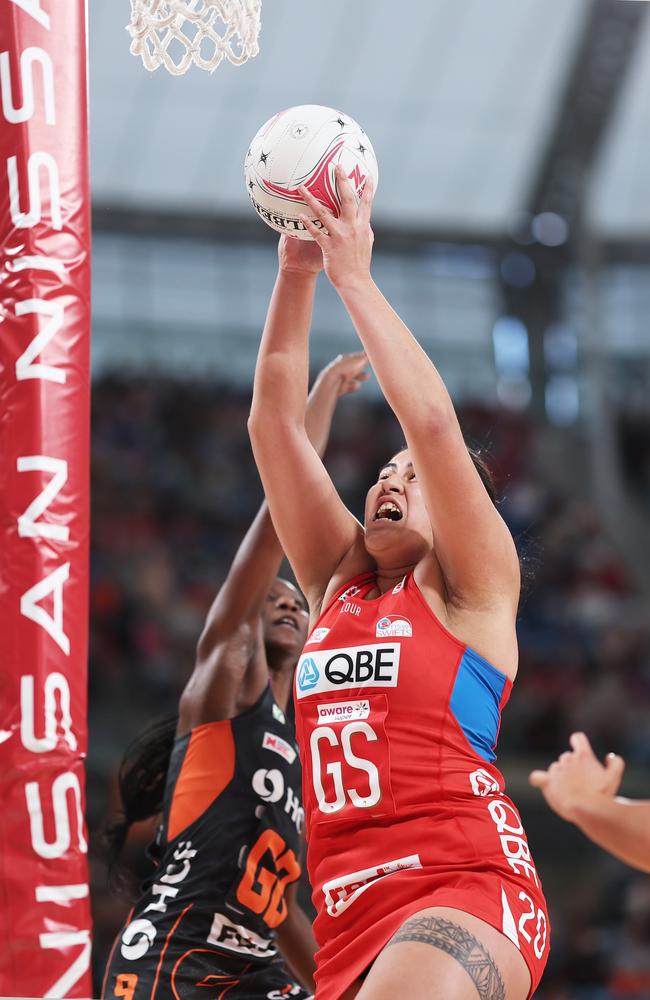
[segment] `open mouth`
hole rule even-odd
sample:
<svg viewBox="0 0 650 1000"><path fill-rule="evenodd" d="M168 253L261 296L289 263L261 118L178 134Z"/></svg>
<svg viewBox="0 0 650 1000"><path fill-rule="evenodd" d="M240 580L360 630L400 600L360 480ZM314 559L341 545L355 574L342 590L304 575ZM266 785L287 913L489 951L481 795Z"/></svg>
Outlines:
<svg viewBox="0 0 650 1000"><path fill-rule="evenodd" d="M298 623L296 619L288 615L286 615L273 621L274 626L284 625L290 627L295 631L298 631Z"/></svg>
<svg viewBox="0 0 650 1000"><path fill-rule="evenodd" d="M387 500L381 503L376 512L373 520L380 520L401 521L403 517L403 514L400 508L392 501Z"/></svg>

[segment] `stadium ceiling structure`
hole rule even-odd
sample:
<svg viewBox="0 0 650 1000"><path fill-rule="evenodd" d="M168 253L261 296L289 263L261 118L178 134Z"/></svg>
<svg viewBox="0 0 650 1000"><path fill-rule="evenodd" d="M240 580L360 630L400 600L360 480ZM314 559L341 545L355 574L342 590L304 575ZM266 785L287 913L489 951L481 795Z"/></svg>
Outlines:
<svg viewBox="0 0 650 1000"><path fill-rule="evenodd" d="M212 76L195 69L178 79L161 70L149 75L129 52L126 5L110 0L93 0L90 6L91 62L92 183L98 225L128 225L128 219L144 215L199 220L230 219L254 236L260 227L249 208L242 179L242 160L249 141L261 123L278 109L299 103L320 103L342 108L363 124L378 151L381 175L374 219L380 229L436 238L498 240L512 231L520 214L543 201L543 184L553 185L553 151L571 142L595 157L588 212L603 239L641 239L650 228L650 196L646 181L650 164L650 107L645 97L650 86L650 27L646 4L609 0L575 0L549 8L547 0L502 0L496 5L477 0L434 0L397 6L388 0L356 0L353 12L347 0L329 0L326 7L289 0L265 0L260 56L239 68L223 64ZM598 143L567 121L568 100L592 130L598 125Z"/></svg>

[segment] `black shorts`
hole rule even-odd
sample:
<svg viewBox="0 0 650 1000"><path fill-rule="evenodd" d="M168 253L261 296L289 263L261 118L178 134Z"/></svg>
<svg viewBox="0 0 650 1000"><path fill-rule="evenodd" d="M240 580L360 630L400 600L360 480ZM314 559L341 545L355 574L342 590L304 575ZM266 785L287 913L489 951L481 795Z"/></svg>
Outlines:
<svg viewBox="0 0 650 1000"><path fill-rule="evenodd" d="M103 997L124 1000L149 1000L155 994L154 1000L222 1000L311 1000L312 994L297 983L280 956L268 961L250 960L230 956L207 945L198 945L180 954L166 956L159 968L153 963L139 969L141 962L128 962L110 963L105 982Z"/></svg>

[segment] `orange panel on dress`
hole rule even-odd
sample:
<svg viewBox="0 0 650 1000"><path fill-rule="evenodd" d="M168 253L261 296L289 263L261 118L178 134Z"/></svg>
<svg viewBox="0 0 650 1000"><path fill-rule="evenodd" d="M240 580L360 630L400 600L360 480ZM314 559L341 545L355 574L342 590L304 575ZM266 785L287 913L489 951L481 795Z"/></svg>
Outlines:
<svg viewBox="0 0 650 1000"><path fill-rule="evenodd" d="M235 768L235 745L230 721L226 720L201 726L192 731L186 752L176 784L170 811L167 835L168 842L172 841L210 806L232 780Z"/></svg>

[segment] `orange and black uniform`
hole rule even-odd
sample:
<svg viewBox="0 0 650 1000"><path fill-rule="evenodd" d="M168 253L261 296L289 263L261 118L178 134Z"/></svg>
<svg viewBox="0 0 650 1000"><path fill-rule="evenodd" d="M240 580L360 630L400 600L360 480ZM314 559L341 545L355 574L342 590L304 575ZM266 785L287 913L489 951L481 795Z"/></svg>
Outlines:
<svg viewBox="0 0 650 1000"><path fill-rule="evenodd" d="M275 930L286 917L285 888L300 876L299 845L304 816L300 796L301 775L293 731L268 687L254 706L234 719L205 724L176 740L169 765L162 822L156 844L159 861L113 947L104 982L103 997L127 1000L202 998L236 1000L307 998L309 993L296 983L277 950Z"/></svg>

